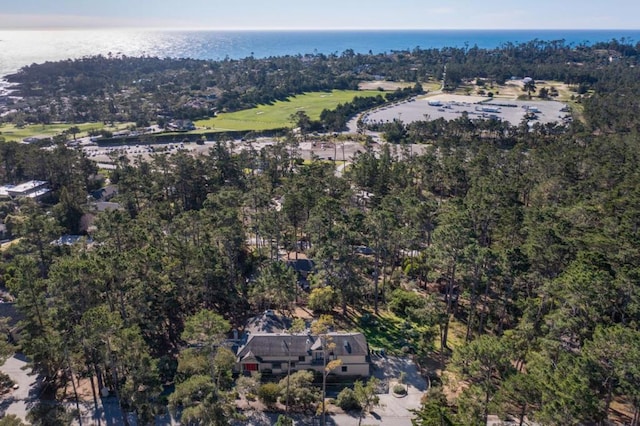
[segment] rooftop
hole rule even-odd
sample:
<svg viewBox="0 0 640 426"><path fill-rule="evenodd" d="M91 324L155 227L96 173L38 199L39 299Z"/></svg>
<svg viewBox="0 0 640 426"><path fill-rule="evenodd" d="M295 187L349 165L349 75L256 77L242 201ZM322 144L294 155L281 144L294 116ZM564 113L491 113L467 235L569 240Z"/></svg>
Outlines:
<svg viewBox="0 0 640 426"><path fill-rule="evenodd" d="M17 193L24 193L39 188L43 186L48 182L44 181L41 181L33 180L31 181L25 182L10 188L10 192Z"/></svg>
<svg viewBox="0 0 640 426"><path fill-rule="evenodd" d="M266 310L263 314L250 318L245 325L245 331L250 334L271 333L282 333L291 327L292 321L288 318L277 315L272 310Z"/></svg>
<svg viewBox="0 0 640 426"><path fill-rule="evenodd" d="M322 340L316 335L304 333L297 334L277 333L258 333L256 334L250 334L246 343L238 350L238 355L241 359L251 355L255 357L286 357L290 354L301 354L308 353L322 349ZM366 340L362 333L345 333L333 332L328 334L329 338L334 346L332 352L334 356L368 355L368 348Z"/></svg>

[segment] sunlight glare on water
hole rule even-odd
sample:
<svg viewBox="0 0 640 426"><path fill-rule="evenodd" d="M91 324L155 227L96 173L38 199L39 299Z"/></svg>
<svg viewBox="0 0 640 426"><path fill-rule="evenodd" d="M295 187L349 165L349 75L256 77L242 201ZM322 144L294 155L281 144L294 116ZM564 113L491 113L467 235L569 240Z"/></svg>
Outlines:
<svg viewBox="0 0 640 426"><path fill-rule="evenodd" d="M52 31L0 31L0 76L15 72L22 66L49 61L55 61L97 55L109 55L175 57L182 57L186 52L207 51L207 46L194 46L194 40L188 33L132 30L56 30Z"/></svg>
<svg viewBox="0 0 640 426"><path fill-rule="evenodd" d="M259 58L274 56L321 53L326 54L340 54L348 49L361 53L373 52L378 53L412 49L416 47L429 48L453 47L464 48L475 46L482 48L494 48L508 42L518 43L533 40L561 40L573 44L585 42L607 41L614 38L632 41L640 39L640 30L630 30L406 30L310 31L227 31L205 30L197 31L179 30L109 29L79 30L28 30L0 31L0 78L30 64L79 58L96 55L133 56L144 56L222 60L226 58L237 59L252 56Z"/></svg>

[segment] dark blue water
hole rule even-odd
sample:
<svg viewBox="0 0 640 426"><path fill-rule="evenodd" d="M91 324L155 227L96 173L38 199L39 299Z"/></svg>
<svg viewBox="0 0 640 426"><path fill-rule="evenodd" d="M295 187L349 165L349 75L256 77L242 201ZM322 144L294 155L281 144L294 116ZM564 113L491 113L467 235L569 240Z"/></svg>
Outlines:
<svg viewBox="0 0 640 426"><path fill-rule="evenodd" d="M340 54L349 49L357 53L382 53L400 50L410 50L417 47L424 48L465 47L495 48L507 43L521 43L535 40L554 41L561 40L570 45L590 44L615 39L635 43L640 41L640 30L418 30L406 31L392 30L384 31L376 30L360 31L231 31L153 32L148 34L157 37L158 46L163 46L164 57L189 57L201 59L236 59L251 56L258 58L273 56L320 53L325 54Z"/></svg>
<svg viewBox="0 0 640 426"><path fill-rule="evenodd" d="M300 31L153 31L113 30L0 31L0 76L17 71L21 66L48 61L54 61L100 54L107 54L134 56L183 57L217 60L227 58L236 59L252 56L259 58L274 56L321 53L326 54L340 54L349 49L357 53L380 53L421 48L466 47L495 48L507 43L520 43L535 40L554 41L561 40L570 45L588 44L615 39L636 43L640 40L640 30L438 30Z"/></svg>

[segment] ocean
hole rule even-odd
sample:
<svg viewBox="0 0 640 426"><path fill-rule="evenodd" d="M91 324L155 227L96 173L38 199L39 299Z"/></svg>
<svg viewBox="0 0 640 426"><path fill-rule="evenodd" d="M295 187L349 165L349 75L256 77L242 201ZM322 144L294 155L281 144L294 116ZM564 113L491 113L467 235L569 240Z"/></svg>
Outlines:
<svg viewBox="0 0 640 426"><path fill-rule="evenodd" d="M548 41L563 40L568 44L588 44L615 39L636 43L640 41L640 30L417 30L319 31L179 31L104 29L100 30L28 30L0 31L0 77L18 71L21 67L35 63L73 59L100 54L105 55L148 56L221 60L225 58L236 59L252 56L259 58L274 56L321 53L326 54L340 54L350 48L357 53L380 53L417 48L470 47L493 48L509 42L518 43L536 39Z"/></svg>

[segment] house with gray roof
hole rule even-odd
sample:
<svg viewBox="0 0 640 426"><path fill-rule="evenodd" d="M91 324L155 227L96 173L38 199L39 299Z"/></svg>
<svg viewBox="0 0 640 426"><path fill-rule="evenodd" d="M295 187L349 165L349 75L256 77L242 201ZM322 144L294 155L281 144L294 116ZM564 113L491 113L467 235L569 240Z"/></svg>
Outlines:
<svg viewBox="0 0 640 426"><path fill-rule="evenodd" d="M266 310L263 314L250 318L245 325L244 329L246 334L273 333L283 333L292 326L292 322L290 318L278 315L272 310Z"/></svg>
<svg viewBox="0 0 640 426"><path fill-rule="evenodd" d="M237 351L237 368L242 373L249 373L255 371L271 374L285 374L289 371L310 370L321 372L329 361L338 359L342 361L341 365L330 373L342 376L355 376L368 377L370 373L370 361L368 345L363 333L346 333L332 332L323 337L309 333L294 334L257 332L248 334L246 339Z"/></svg>

